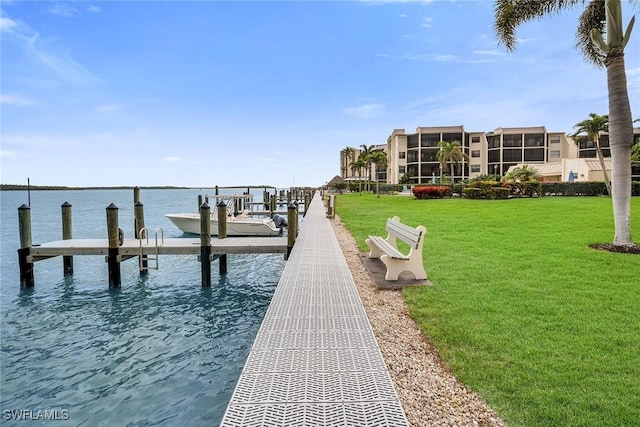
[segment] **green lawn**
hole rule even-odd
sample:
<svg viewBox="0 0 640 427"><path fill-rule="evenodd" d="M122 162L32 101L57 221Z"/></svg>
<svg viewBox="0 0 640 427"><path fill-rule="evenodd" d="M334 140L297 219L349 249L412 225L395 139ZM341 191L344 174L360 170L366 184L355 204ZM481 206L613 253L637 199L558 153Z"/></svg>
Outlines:
<svg viewBox="0 0 640 427"><path fill-rule="evenodd" d="M336 211L356 239L361 249L366 250L364 241L369 234L384 235L385 218L397 215L410 226L425 225L427 229L423 258L432 287L404 289L403 294L413 317L432 341L457 377L484 398L510 426L640 426L640 255L610 253L589 249L588 244L611 242L613 238L613 218L610 198L548 198L495 201L461 199L417 200L409 197L348 194L338 196ZM636 242L640 242L640 197L632 198L632 231Z"/></svg>

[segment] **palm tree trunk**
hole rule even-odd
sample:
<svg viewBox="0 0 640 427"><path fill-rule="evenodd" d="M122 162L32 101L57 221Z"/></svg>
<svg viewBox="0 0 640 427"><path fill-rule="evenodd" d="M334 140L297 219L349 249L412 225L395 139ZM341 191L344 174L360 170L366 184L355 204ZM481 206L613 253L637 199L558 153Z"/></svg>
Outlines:
<svg viewBox="0 0 640 427"><path fill-rule="evenodd" d="M623 48L615 47L607 55L605 62L607 73L607 79L609 95L609 118L610 144L612 163L612 197L615 233L614 240L614 245L634 245L631 233L631 149L633 142L633 126L627 87L627 82L625 70Z"/></svg>
<svg viewBox="0 0 640 427"><path fill-rule="evenodd" d="M603 173L605 183L608 195L608 197L611 197L612 192L611 185L608 172L606 171L603 152L601 147L599 141L595 142L597 154Z"/></svg>

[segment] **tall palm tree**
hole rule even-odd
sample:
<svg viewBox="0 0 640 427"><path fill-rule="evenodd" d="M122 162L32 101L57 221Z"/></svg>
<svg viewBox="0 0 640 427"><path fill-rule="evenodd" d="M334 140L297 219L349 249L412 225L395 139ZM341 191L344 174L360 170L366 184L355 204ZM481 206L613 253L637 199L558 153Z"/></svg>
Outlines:
<svg viewBox="0 0 640 427"><path fill-rule="evenodd" d="M362 156L359 156L357 160L351 163L350 162L350 167L353 173L357 172L358 173L359 181L359 191L361 194L362 188L362 183L361 179L362 175L362 171L364 168L365 170L367 165L366 162Z"/></svg>
<svg viewBox="0 0 640 427"><path fill-rule="evenodd" d="M455 173L455 166L459 164L463 160L469 161L469 156L465 153L463 151L459 141L448 142L444 141L440 141L438 144L439 150L437 157L441 166L441 168L451 172L452 184Z"/></svg>
<svg viewBox="0 0 640 427"><path fill-rule="evenodd" d="M577 43L586 59L597 66L606 68L609 104L609 131L612 166L612 200L615 229L613 245L630 246L634 245L631 233L631 147L633 143L633 129L624 62L624 49L629 39L635 18L633 17L625 31L622 19L622 0L495 0L495 28L499 41L510 51L514 50L517 43L515 31L520 24L565 10L579 3L587 5L580 17L577 32Z"/></svg>
<svg viewBox="0 0 640 427"><path fill-rule="evenodd" d="M367 190L369 192L369 183L371 179L371 166L373 162L372 155L376 148L374 145L367 146L366 144L361 144L361 151L359 157L363 158L366 164Z"/></svg>
<svg viewBox="0 0 640 427"><path fill-rule="evenodd" d="M353 158L354 154L354 150L352 147L348 146L342 150L344 160L343 169L343 177L347 179L347 172L350 162Z"/></svg>
<svg viewBox="0 0 640 427"><path fill-rule="evenodd" d="M387 155L384 151L380 150L376 150L371 154L372 161L376 166L376 176L380 170L385 170L387 166ZM377 175L376 177L376 193L379 198L379 180Z"/></svg>
<svg viewBox="0 0 640 427"><path fill-rule="evenodd" d="M588 140L592 141L595 145L597 154L604 176L605 183L609 197L611 197L611 185L608 172L605 167L604 157L602 149L599 141L601 132L609 132L608 122L609 120L607 115L601 116L595 113L589 113L590 118L582 121L574 125L575 132L571 135L577 144L581 141Z"/></svg>

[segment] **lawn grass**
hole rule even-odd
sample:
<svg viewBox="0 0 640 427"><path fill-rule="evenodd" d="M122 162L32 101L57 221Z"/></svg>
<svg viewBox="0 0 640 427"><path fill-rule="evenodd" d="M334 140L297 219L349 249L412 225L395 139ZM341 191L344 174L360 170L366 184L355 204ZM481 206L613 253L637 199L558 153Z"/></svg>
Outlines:
<svg viewBox="0 0 640 427"><path fill-rule="evenodd" d="M432 287L408 288L402 291L412 316L431 340L456 376L485 399L510 426L640 426L640 256L597 251L588 247L589 243L604 243L613 241L613 217L610 199L579 197L527 199L496 201L458 199L416 200L410 197L347 194L338 196L336 212L356 239L361 250L366 250L365 238L370 234L383 235L386 218L397 215L410 226L425 225L427 229L423 258ZM640 242L640 197L632 199L632 231L636 242Z"/></svg>

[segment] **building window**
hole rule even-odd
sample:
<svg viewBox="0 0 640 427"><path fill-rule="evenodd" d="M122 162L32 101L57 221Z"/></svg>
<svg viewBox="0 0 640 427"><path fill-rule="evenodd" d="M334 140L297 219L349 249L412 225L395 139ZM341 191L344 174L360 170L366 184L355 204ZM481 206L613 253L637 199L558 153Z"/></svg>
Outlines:
<svg viewBox="0 0 640 427"><path fill-rule="evenodd" d="M477 158L480 157L480 150L472 150L471 153L471 157Z"/></svg>
<svg viewBox="0 0 640 427"><path fill-rule="evenodd" d="M506 147L522 147L522 135L520 134L511 134L507 135L503 135L503 146Z"/></svg>
<svg viewBox="0 0 640 427"><path fill-rule="evenodd" d="M543 147L544 145L544 134L525 134L524 137L525 147Z"/></svg>
<svg viewBox="0 0 640 427"><path fill-rule="evenodd" d="M525 150L524 159L526 161L544 161L545 159L545 149L543 148L537 148L535 149L527 149Z"/></svg>
<svg viewBox="0 0 640 427"><path fill-rule="evenodd" d="M407 148L418 148L419 144L419 135L417 134L410 134L412 135L407 135Z"/></svg>
<svg viewBox="0 0 640 427"><path fill-rule="evenodd" d="M399 166L398 172L401 174L404 174L405 172L405 166Z"/></svg>
<svg viewBox="0 0 640 427"><path fill-rule="evenodd" d="M500 137L498 136L491 136L487 137L488 144L488 148L499 148L500 146Z"/></svg>
<svg viewBox="0 0 640 427"><path fill-rule="evenodd" d="M399 152L399 159L405 159L406 155L406 152L402 151L404 152Z"/></svg>
<svg viewBox="0 0 640 427"><path fill-rule="evenodd" d="M551 150L550 153L550 158L560 158L560 150Z"/></svg>
<svg viewBox="0 0 640 427"><path fill-rule="evenodd" d="M500 150L489 150L488 155L488 162L491 163L495 163L500 162Z"/></svg>
<svg viewBox="0 0 640 427"><path fill-rule="evenodd" d="M471 142L474 143L480 143L480 136L472 136L471 138Z"/></svg>
<svg viewBox="0 0 640 427"><path fill-rule="evenodd" d="M518 162L522 161L522 150L520 149L505 149L503 152L503 162Z"/></svg>
<svg viewBox="0 0 640 427"><path fill-rule="evenodd" d="M407 152L407 162L409 163L413 163L418 162L418 150L411 150Z"/></svg>
<svg viewBox="0 0 640 427"><path fill-rule="evenodd" d="M551 136L549 141L550 141L551 145L552 144L560 143L560 137L558 136Z"/></svg>
<svg viewBox="0 0 640 427"><path fill-rule="evenodd" d="M421 134L421 146L424 147L437 147L439 142L440 142L440 134L435 133L433 134Z"/></svg>
<svg viewBox="0 0 640 427"><path fill-rule="evenodd" d="M479 173L481 169L481 165L472 164L471 167L471 172L474 173Z"/></svg>

